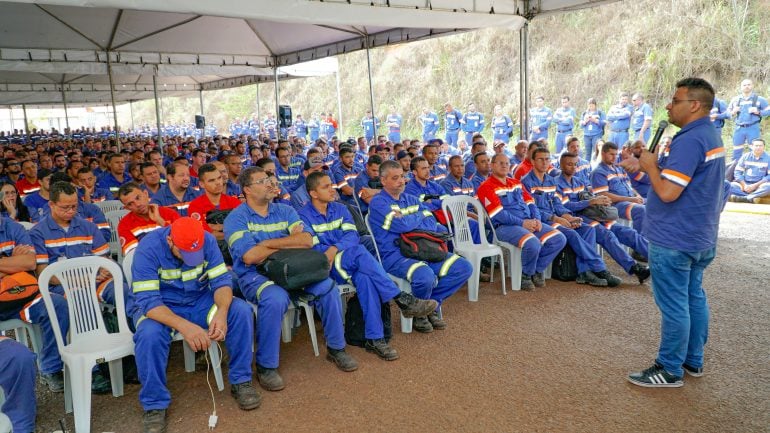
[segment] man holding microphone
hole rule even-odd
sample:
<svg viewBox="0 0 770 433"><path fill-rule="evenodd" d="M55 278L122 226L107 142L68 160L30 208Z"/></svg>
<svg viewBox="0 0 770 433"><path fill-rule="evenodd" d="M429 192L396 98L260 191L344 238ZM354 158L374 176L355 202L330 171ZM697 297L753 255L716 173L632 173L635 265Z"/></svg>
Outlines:
<svg viewBox="0 0 770 433"><path fill-rule="evenodd" d="M684 372L697 378L703 375L703 351L708 335L709 309L702 283L704 270L715 258L720 212L722 205L725 151L709 116L715 96L713 87L703 79L689 78L677 82L675 95L666 107L670 123L682 128L673 138L668 154L658 159L655 152L643 151L638 160L631 158L620 164L630 171L643 171L649 175L651 182L647 203L647 215L644 222L643 234L649 241L649 259L654 297L661 313L661 340L658 355L653 365L643 371L631 373L627 378L631 383L645 387L682 387Z"/></svg>

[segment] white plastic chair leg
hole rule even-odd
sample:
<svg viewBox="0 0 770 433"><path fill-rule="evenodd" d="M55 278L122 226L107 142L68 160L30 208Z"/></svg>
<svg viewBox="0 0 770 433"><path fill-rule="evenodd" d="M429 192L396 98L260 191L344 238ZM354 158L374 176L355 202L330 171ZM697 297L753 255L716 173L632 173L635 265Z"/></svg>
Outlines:
<svg viewBox="0 0 770 433"><path fill-rule="evenodd" d="M520 290L521 286L522 263L521 260L521 251L517 249L507 251L509 254L509 268L511 283L511 290L516 291Z"/></svg>
<svg viewBox="0 0 770 433"><path fill-rule="evenodd" d="M400 316L401 330L402 333L411 333L412 331L413 319L404 317L402 313ZM411 286L407 280L402 279L395 277L390 278L396 283L399 290L409 293L412 293Z"/></svg>
<svg viewBox="0 0 770 433"><path fill-rule="evenodd" d="M503 295L507 295L506 286L506 279L504 261L504 256L501 251L499 256L500 260L501 279L502 283L502 287ZM496 260L494 260L498 257L493 257L492 264L492 274L494 274L494 264Z"/></svg>
<svg viewBox="0 0 770 433"><path fill-rule="evenodd" d="M0 433L11 433L12 431L12 425L10 419L4 414L0 413Z"/></svg>
<svg viewBox="0 0 770 433"><path fill-rule="evenodd" d="M224 386L223 375L221 365L221 359L219 347L213 340L208 350L209 356L210 367L213 371L217 387L220 392L224 390Z"/></svg>
<svg viewBox="0 0 770 433"><path fill-rule="evenodd" d="M287 343L291 342L292 338L292 332L294 321L294 316L295 312L293 307L291 305L284 315L282 319L282 342Z"/></svg>
<svg viewBox="0 0 770 433"><path fill-rule="evenodd" d="M543 274L545 279L551 279L552 277L552 263L548 265Z"/></svg>
<svg viewBox="0 0 770 433"><path fill-rule="evenodd" d="M468 291L468 300L471 302L478 302L479 286L480 271L481 261L482 257L477 257L476 263L474 263L471 276L467 283Z"/></svg>
<svg viewBox="0 0 770 433"><path fill-rule="evenodd" d="M185 340L183 340L184 360L185 368L185 372L191 373L195 371L195 353L189 345Z"/></svg>
<svg viewBox="0 0 770 433"><path fill-rule="evenodd" d="M122 362L122 358L109 362L109 368L112 391L112 395L115 397L119 397L123 395L124 391L123 373Z"/></svg>
<svg viewBox="0 0 770 433"><path fill-rule="evenodd" d="M315 326L314 313L314 309L307 302L301 301L299 303L300 307L304 309L306 317L308 324L308 328L314 352L315 356L318 357L319 355L319 351L317 338Z"/></svg>
<svg viewBox="0 0 770 433"><path fill-rule="evenodd" d="M90 433L91 413L91 398L92 370L95 363L89 363L83 360L71 360L68 368L65 368L65 409L74 414L75 433ZM70 396L70 407L66 408L66 396ZM68 381L68 376L71 376Z"/></svg>

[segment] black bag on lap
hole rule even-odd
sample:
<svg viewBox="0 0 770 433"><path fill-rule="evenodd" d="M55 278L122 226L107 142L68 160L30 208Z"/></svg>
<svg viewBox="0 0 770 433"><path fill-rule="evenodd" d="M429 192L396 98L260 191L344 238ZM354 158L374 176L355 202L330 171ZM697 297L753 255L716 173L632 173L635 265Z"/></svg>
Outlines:
<svg viewBox="0 0 770 433"><path fill-rule="evenodd" d="M205 218L207 224L224 224L224 220L230 213L232 209L226 210L213 210L208 213ZM222 254L224 262L227 266L233 266L233 260L229 250L229 247L225 239L216 241L219 248Z"/></svg>
<svg viewBox="0 0 770 433"><path fill-rule="evenodd" d="M365 333L365 322L363 313L358 296L352 296L347 303L347 310L345 316L345 337L347 344L362 347L364 346L366 340ZM392 330L390 302L382 304L381 314L384 330L384 339L388 342L392 339Z"/></svg>
<svg viewBox="0 0 770 433"><path fill-rule="evenodd" d="M437 232L425 230L415 230L407 233L402 233L399 238L395 241L400 250L401 254L405 257L430 262L440 262L444 260L448 253L448 247L447 243L452 237L447 233Z"/></svg>
<svg viewBox="0 0 770 433"><path fill-rule="evenodd" d="M302 289L306 286L323 280L329 277L329 263L325 255L319 251L308 248L298 248L280 250L273 253L261 264L257 266L258 272L267 277L279 286L289 291Z"/></svg>
<svg viewBox="0 0 770 433"><path fill-rule="evenodd" d="M556 256L552 263L551 278L561 281L575 281L577 277L578 273L576 262L576 255L570 246L566 245L562 251Z"/></svg>

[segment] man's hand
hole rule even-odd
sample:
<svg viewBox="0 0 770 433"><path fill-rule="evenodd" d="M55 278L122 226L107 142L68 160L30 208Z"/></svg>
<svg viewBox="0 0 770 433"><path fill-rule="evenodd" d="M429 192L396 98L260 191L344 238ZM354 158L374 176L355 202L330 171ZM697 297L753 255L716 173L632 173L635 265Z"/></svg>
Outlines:
<svg viewBox="0 0 770 433"><path fill-rule="evenodd" d="M35 248L29 245L17 245L13 250L11 255L13 256L26 255L35 255Z"/></svg>
<svg viewBox="0 0 770 433"><path fill-rule="evenodd" d="M649 173L657 168L658 159L656 154L650 152L646 149L643 149L641 154L638 158L640 170L646 173Z"/></svg>
<svg viewBox="0 0 770 433"><path fill-rule="evenodd" d="M203 350L207 350L211 343L209 335L206 331L199 326L188 321L183 329L177 330L181 333L185 340L194 352ZM212 327L215 324L215 320L212 320ZM224 329L226 330L226 320ZM222 334L222 339L224 339L224 334Z"/></svg>
<svg viewBox="0 0 770 433"><path fill-rule="evenodd" d="M579 228L582 224L583 220L579 217L574 216L570 214L564 214L560 216L570 223L570 227L575 228Z"/></svg>
<svg viewBox="0 0 770 433"><path fill-rule="evenodd" d="M534 219L527 219L522 222L522 227L531 232L533 232L537 231L538 221Z"/></svg>
<svg viewBox="0 0 770 433"><path fill-rule="evenodd" d="M627 201L632 202L630 203L644 204L644 198L640 196L636 196L634 197L630 197Z"/></svg>
<svg viewBox="0 0 770 433"><path fill-rule="evenodd" d="M214 316L210 324L209 323L208 339L219 341L224 341L227 333L227 310L218 309L217 313Z"/></svg>
<svg viewBox="0 0 770 433"><path fill-rule="evenodd" d="M165 226L165 220L161 216L159 210L159 204L148 204L148 217L162 227Z"/></svg>
<svg viewBox="0 0 770 433"><path fill-rule="evenodd" d="M338 251L337 247L333 246L330 246L324 253L330 265L332 265L333 262Z"/></svg>
<svg viewBox="0 0 770 433"><path fill-rule="evenodd" d="M592 198L588 201L589 205L610 206L612 203L609 197L601 195Z"/></svg>
<svg viewBox="0 0 770 433"><path fill-rule="evenodd" d="M97 283L101 283L113 277L112 276L105 268L100 268L98 273L96 277L96 281Z"/></svg>
<svg viewBox="0 0 770 433"><path fill-rule="evenodd" d="M628 156L623 156L622 161L617 164L629 173L636 173L641 169L640 164L640 160L632 155ZM629 153L630 155L630 150Z"/></svg>

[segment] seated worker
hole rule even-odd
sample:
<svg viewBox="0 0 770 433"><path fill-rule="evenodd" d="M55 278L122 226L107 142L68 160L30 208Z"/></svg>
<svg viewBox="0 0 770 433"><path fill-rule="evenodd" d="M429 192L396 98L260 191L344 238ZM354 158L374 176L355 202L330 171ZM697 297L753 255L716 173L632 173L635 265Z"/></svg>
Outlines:
<svg viewBox="0 0 770 433"><path fill-rule="evenodd" d="M734 201L739 202L750 202L759 203L759 199L763 197L770 196L770 172L768 169L770 162L770 156L765 150L765 143L763 139L759 138L755 138L751 144L752 152L748 153L741 157L735 169L735 180L731 185L731 193Z"/></svg>
<svg viewBox="0 0 770 433"><path fill-rule="evenodd" d="M50 194L50 212L41 219L29 232L36 256L36 271L38 275L50 264L70 258L89 256L98 256L109 257L109 246L96 225L77 215L79 206L76 187L68 182L60 181L52 184ZM101 301L115 306L113 277L102 269L97 276L97 297ZM110 381L96 370L92 379L92 392L99 394L108 393L111 388ZM50 281L50 292L65 295L58 279L54 277Z"/></svg>
<svg viewBox="0 0 770 433"><path fill-rule="evenodd" d="M484 152L480 152L472 156L474 171L470 179L475 191L478 192L478 189L483 182L488 178L491 172L490 157Z"/></svg>
<svg viewBox="0 0 770 433"><path fill-rule="evenodd" d="M492 159L492 175L483 182L477 191L478 198L485 208L494 226L499 239L517 246L521 249L522 276L521 277L521 290L533 290L535 286L544 287L545 283L543 273L566 244L565 236L549 225L541 223L540 214L534 200L522 186L520 181L508 177L511 161L503 154L496 154Z"/></svg>
<svg viewBox="0 0 770 433"><path fill-rule="evenodd" d="M651 182L649 176L645 173L641 171L633 174L629 174L629 178L632 188L641 196L646 199L648 192L651 187ZM638 159L641 155L645 145L641 140L638 140L633 143L627 143L621 153L621 161L633 156Z"/></svg>
<svg viewBox="0 0 770 433"><path fill-rule="evenodd" d="M79 198L82 202L90 204L114 199L113 195L109 190L96 187L96 177L90 169L89 167L83 167L78 170L77 174L78 186L79 184L78 193Z"/></svg>
<svg viewBox="0 0 770 433"><path fill-rule="evenodd" d="M152 197L151 202L159 205L168 207L174 210L182 216L188 216L188 211L189 203L203 193L190 186L190 172L188 168L182 164L174 162L167 167L167 183L161 187L157 193Z"/></svg>
<svg viewBox="0 0 770 433"><path fill-rule="evenodd" d="M358 174L354 183L354 189L357 199L357 203L363 215L368 213L369 204L373 197L380 192L381 186L379 183L379 168L383 161L381 157L375 154L369 157L366 163L365 170ZM373 181L378 184L373 186Z"/></svg>
<svg viewBox="0 0 770 433"><path fill-rule="evenodd" d="M120 186L131 180L126 177L126 164L125 157L119 153L112 153L107 156L106 161L108 170L99 177L97 181L97 185L99 188L109 190L113 195L116 193Z"/></svg>
<svg viewBox="0 0 770 433"><path fill-rule="evenodd" d="M601 149L601 156L602 162L591 172L591 185L594 194L607 196L618 210L621 218L632 221L633 228L640 233L646 211L643 197L636 192L631 185L626 171L616 163L618 154L618 146L611 142L606 142Z"/></svg>
<svg viewBox="0 0 770 433"><path fill-rule="evenodd" d="M405 185L404 193L417 197L424 207L436 216L437 220L442 224L446 225L447 220L441 209L441 201L448 196L442 186L437 182L431 180L430 169L428 162L424 157L418 156L411 160L410 167L414 178Z"/></svg>
<svg viewBox="0 0 770 433"><path fill-rule="evenodd" d="M307 191L304 179L311 173L324 171L328 172L328 167L320 155L315 155L308 158L308 160L304 162L303 169L302 184L297 187L291 195L291 199L290 201L293 208L298 211L310 202L311 198Z"/></svg>
<svg viewBox="0 0 770 433"><path fill-rule="evenodd" d="M287 147L280 147L276 149L276 158L275 175L288 193L293 193L299 186L300 171L299 167L291 167L291 150Z"/></svg>
<svg viewBox="0 0 770 433"><path fill-rule="evenodd" d="M312 197L311 202L299 211L299 215L308 230L314 237L313 248L324 253L328 258L331 268L331 276L339 283L350 283L354 285L364 314L365 330L365 349L388 361L396 360L399 356L397 351L384 339L384 331L381 314L381 305L393 299L405 317L426 316L434 311L438 305L436 301L418 299L411 294L400 291L384 270L379 262L361 244L352 216L345 206L335 201L336 195L332 182L327 174L317 172L306 176L306 187Z"/></svg>
<svg viewBox="0 0 770 433"><path fill-rule="evenodd" d="M36 192L40 189L40 184L38 176L38 166L37 161L36 162L30 159L22 161L21 166L22 172L24 173L24 177L15 182L15 186L21 198L23 199L30 194Z"/></svg>
<svg viewBox="0 0 770 433"><path fill-rule="evenodd" d="M278 181L278 193L274 199L273 198L274 202L283 204L287 205L291 205L291 193L285 189L285 188L276 177L276 181ZM261 167L269 176L275 177L275 171L276 167L275 162L270 157L265 157L259 160L258 160L255 166Z"/></svg>
<svg viewBox="0 0 770 433"><path fill-rule="evenodd" d="M240 187L237 182L238 177L243 168L243 164L241 158L238 154L231 154L224 157L223 161L227 168L228 176L225 187L225 194L239 198L241 195Z"/></svg>
<svg viewBox="0 0 770 433"><path fill-rule="evenodd" d="M621 284L622 280L608 272L600 254L596 252L597 236L596 229L583 221L580 217L573 216L567 208L563 206L561 199L556 190L556 179L546 173L551 163L550 154L547 149L536 149L532 155L533 169L520 180L526 190L534 199L540 214L541 221L548 223L565 235L568 244L575 253L578 275L576 280L577 284L587 284L603 287L615 287ZM632 262L631 257L625 256Z"/></svg>
<svg viewBox="0 0 770 433"><path fill-rule="evenodd" d="M390 274L407 280L411 284L412 294L421 299L433 299L440 304L467 283L472 273L472 265L465 259L458 255L450 253L442 262L427 262L404 257L395 242L400 235L415 230L447 231L436 220L432 213L415 196L405 193L403 170L397 161L384 161L379 167L379 175L383 188L370 202L369 210L370 226L381 255L383 268ZM415 330L424 333L445 329L448 324L434 312L426 316L415 317L413 324Z"/></svg>
<svg viewBox="0 0 770 433"><path fill-rule="evenodd" d="M257 374L260 385L268 391L277 391L284 388L284 383L278 371L282 319L291 301L288 292L258 272L256 266L264 261L275 251L293 248L311 248L313 243L311 234L305 230L302 222L293 207L273 202L279 191L277 178L268 175L263 168L257 166L244 169L239 177L239 182L247 201L229 214L225 221L224 230L234 262L233 271L238 275L239 295L257 307L257 350L256 354ZM305 287L304 292L315 297L312 302L321 317L327 346L327 359L344 371L355 371L359 365L345 350L345 343L341 300L335 283L329 278Z"/></svg>
<svg viewBox="0 0 770 433"><path fill-rule="evenodd" d="M568 152L578 156L577 166L572 168L575 170L573 176L577 177L585 185L590 185L590 179L591 169L590 162L580 157L579 158L580 142L578 138L574 136L569 136L567 140L565 151L563 153ZM555 177L558 177L561 171L561 155L556 156L556 161L552 162L555 170L548 173Z"/></svg>
<svg viewBox="0 0 770 433"><path fill-rule="evenodd" d="M93 204L83 202L79 197L78 204L77 215L89 222L96 224L106 243L109 242L111 235L109 223L108 223L104 214L99 207ZM48 182L49 185L59 182L66 182L71 184L77 188L77 185L74 184L69 176L63 172L55 172L50 178ZM50 214L51 208L48 202L40 211L45 215Z"/></svg>
<svg viewBox="0 0 770 433"><path fill-rule="evenodd" d="M213 227L209 226L206 221L207 214L213 210L229 210L234 209L242 203L238 198L224 194L224 180L215 165L211 163L207 163L198 168L198 175L199 181L204 193L199 196L190 202L188 211L190 216L194 219L200 221L205 231L213 234L217 241L224 240L223 226L218 224Z"/></svg>
<svg viewBox="0 0 770 433"><path fill-rule="evenodd" d="M38 178L40 186L38 191L30 193L24 200L24 204L27 208L31 222L36 223L45 215L48 213L49 206L48 204L50 196L50 181L51 177L54 173L50 170L46 169L41 169L38 174Z"/></svg>
<svg viewBox="0 0 770 433"><path fill-rule="evenodd" d="M146 162L141 164L140 163L141 183L137 183L141 188L147 192L151 198L157 193L159 192L163 184L167 182L167 180L160 177L165 173L165 167L161 173L161 169L158 166L150 162Z"/></svg>
<svg viewBox="0 0 770 433"><path fill-rule="evenodd" d="M461 155L455 155L450 157L448 166L449 172L446 178L440 184L444 189L445 193L451 196L462 195L475 196L475 190L472 182L464 176L465 172L465 166L464 166Z"/></svg>
<svg viewBox="0 0 770 433"><path fill-rule="evenodd" d="M441 182L446 177L447 173L446 164L442 161L439 160L440 147L444 142L440 139L434 139L422 148L422 156L428 161L430 172L430 179L436 182Z"/></svg>
<svg viewBox="0 0 770 433"><path fill-rule="evenodd" d="M256 409L261 404L261 397L250 381L253 373L251 365L254 322L252 310L243 300L233 298L232 281L213 236L205 232L198 221L187 217L177 219L172 224L149 233L139 242L131 270L133 280L132 287L136 306L133 319L137 329L134 336L137 370L142 386L138 397L144 411L143 420L144 432L163 433L167 427L166 414L171 398L167 385L166 374L170 345L174 330L178 331L194 351L206 351L211 344L223 342L229 355L228 378L231 385L231 393L242 410Z"/></svg>
<svg viewBox="0 0 770 433"><path fill-rule="evenodd" d="M29 323L37 324L41 327L43 344L40 356L41 378L53 392L63 392L64 388L63 377L63 367L49 316L41 295L35 297L26 304L11 308L5 307L0 312L0 321L19 319ZM25 228L9 218L0 217L0 278L19 272L34 272L36 267L35 260L35 251L30 236ZM69 328L69 319L66 299L61 294L51 293L62 335L66 335ZM8 401L8 390L6 390L6 400Z"/></svg>
<svg viewBox="0 0 770 433"><path fill-rule="evenodd" d="M159 228L167 226L180 217L178 213L172 209L155 204L151 204L148 192L142 189L140 185L130 182L121 186L117 194L125 209L129 211L120 221L117 228L118 236L121 244L122 252L124 256L137 247L139 240L148 233Z"/></svg>
<svg viewBox="0 0 770 433"><path fill-rule="evenodd" d="M340 200L346 204L355 205L355 199L354 182L358 174L354 162L355 153L350 147L344 147L339 151L340 162L332 172L335 186L339 195Z"/></svg>
<svg viewBox="0 0 770 433"><path fill-rule="evenodd" d="M5 336L0 336L0 388L4 393L5 401L0 409L0 414L5 414L11 422L11 430L2 430L5 425L0 421L0 431L27 432L36 432L35 423L37 410L36 393L36 355L25 346Z"/></svg>

